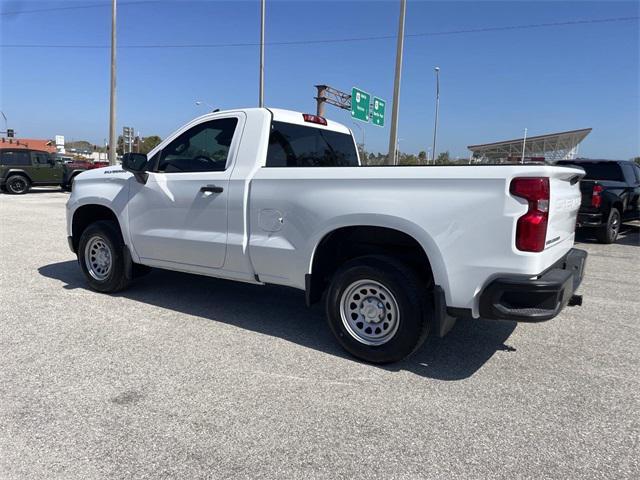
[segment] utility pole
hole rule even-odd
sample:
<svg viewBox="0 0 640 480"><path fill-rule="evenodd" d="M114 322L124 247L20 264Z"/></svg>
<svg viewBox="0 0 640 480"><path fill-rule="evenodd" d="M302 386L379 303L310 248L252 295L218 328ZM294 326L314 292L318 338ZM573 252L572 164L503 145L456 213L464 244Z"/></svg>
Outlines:
<svg viewBox="0 0 640 480"><path fill-rule="evenodd" d="M110 115L109 138L109 147L108 156L110 165L115 165L117 156L116 151L117 144L116 135L116 0L112 0L112 19L111 42L111 70L110 93Z"/></svg>
<svg viewBox="0 0 640 480"><path fill-rule="evenodd" d="M435 166L436 148L436 142L438 122L439 104L440 87L439 86L439 74L440 68L436 66L434 70L436 74L436 97L435 116L434 133L433 137L432 156L433 163Z"/></svg>
<svg viewBox="0 0 640 480"><path fill-rule="evenodd" d="M354 121L353 124L355 126L360 130L362 137L362 141L361 146L362 144L362 150L364 154L365 150L365 130L362 125L359 124Z"/></svg>
<svg viewBox="0 0 640 480"><path fill-rule="evenodd" d="M396 164L396 155L397 129L399 110L399 103L402 63L404 36L405 17L406 7L406 0L400 0L400 12L398 29L397 46L395 72L393 100L388 157L386 162L387 166Z"/></svg>
<svg viewBox="0 0 640 480"><path fill-rule="evenodd" d="M265 36L264 32L265 26L265 6L266 0L261 0L261 18L260 41L260 55L259 78L259 107L262 108L264 107L264 44Z"/></svg>
<svg viewBox="0 0 640 480"><path fill-rule="evenodd" d="M525 152L526 141L527 135L527 128L525 128L524 131L523 147L522 150L521 163L524 164Z"/></svg>

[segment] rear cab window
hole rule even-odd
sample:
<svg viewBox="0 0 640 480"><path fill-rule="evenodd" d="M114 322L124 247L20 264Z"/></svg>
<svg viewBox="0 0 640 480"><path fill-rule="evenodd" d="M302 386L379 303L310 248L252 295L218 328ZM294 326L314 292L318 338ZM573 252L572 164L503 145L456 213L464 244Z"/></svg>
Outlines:
<svg viewBox="0 0 640 480"><path fill-rule="evenodd" d="M584 179L587 180L624 181L624 176L619 164L613 161L601 162L578 162L564 161L562 162L558 162L558 165L570 166L573 165L583 168L586 173Z"/></svg>
<svg viewBox="0 0 640 480"><path fill-rule="evenodd" d="M359 166L358 155L353 138L350 134L320 128L277 121L272 121L267 154L266 167L354 167Z"/></svg>

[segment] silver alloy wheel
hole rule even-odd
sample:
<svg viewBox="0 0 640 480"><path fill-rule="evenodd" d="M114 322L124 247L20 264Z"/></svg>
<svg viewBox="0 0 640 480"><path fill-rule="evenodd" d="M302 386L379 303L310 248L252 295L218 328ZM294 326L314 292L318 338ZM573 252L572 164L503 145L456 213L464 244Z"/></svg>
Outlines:
<svg viewBox="0 0 640 480"><path fill-rule="evenodd" d="M104 281L108 276L112 267L113 258L111 250L106 241L101 236L94 236L90 238L85 247L84 255L85 263L88 271L93 278L99 281Z"/></svg>
<svg viewBox="0 0 640 480"><path fill-rule="evenodd" d="M610 226L611 234L612 238L615 238L618 234L618 232L620 228L620 216L616 209L614 210L612 214L611 224Z"/></svg>
<svg viewBox="0 0 640 480"><path fill-rule="evenodd" d="M375 346L383 345L393 338L398 329L400 319L398 304L393 294L382 284L374 280L365 279L354 282L345 289L340 299L340 315L345 328L353 338L364 344Z"/></svg>

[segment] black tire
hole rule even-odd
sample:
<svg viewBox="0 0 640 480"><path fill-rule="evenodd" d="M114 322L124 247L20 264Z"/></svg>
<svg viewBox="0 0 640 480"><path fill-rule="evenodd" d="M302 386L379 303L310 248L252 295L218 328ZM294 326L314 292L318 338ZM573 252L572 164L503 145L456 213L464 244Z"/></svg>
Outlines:
<svg viewBox="0 0 640 480"><path fill-rule="evenodd" d="M71 192L73 188L73 185L75 177L78 174L74 175L70 178L69 179L67 183L62 185L61 188L63 191L67 192Z"/></svg>
<svg viewBox="0 0 640 480"><path fill-rule="evenodd" d="M622 221L621 214L617 208L611 208L606 225L599 228L596 232L596 236L599 242L605 244L611 244L615 242L619 234Z"/></svg>
<svg viewBox="0 0 640 480"><path fill-rule="evenodd" d="M366 256L349 261L334 275L326 296L326 313L329 326L342 347L353 356L368 362L381 364L399 361L416 351L424 342L428 334L433 314L432 302L427 288L412 269L392 258L383 256ZM367 344L357 338L364 333L361 324L366 328L375 327L376 331L371 333L378 333L379 318L385 319L388 311L379 304L382 314L374 318L375 324L353 321L357 324L347 327L350 321L342 319L341 310L342 298L349 299L349 292L363 292L357 286L360 281L372 281L381 285L391 294L398 311L397 328L385 342L377 345ZM366 307L365 303L371 300L365 295L381 293L369 288L367 293L363 294L362 301L359 306ZM347 300L345 304L349 304L354 309L354 302ZM354 310L350 315L359 314ZM386 303L387 307L392 310L390 304ZM361 329L355 334L357 328Z"/></svg>
<svg viewBox="0 0 640 480"><path fill-rule="evenodd" d="M91 289L105 293L113 293L124 289L132 282L125 272L131 271L131 266L126 264L127 260L123 253L125 247L119 227L113 221L97 221L86 228L80 238L77 256L81 268ZM97 244L101 241L109 250L110 265L108 271L102 271L104 278L89 266L92 262L91 248L88 243Z"/></svg>
<svg viewBox="0 0 640 480"><path fill-rule="evenodd" d="M8 177L5 184L6 192L15 195L24 194L28 192L31 186L31 183L27 177L23 175L19 174L15 174Z"/></svg>

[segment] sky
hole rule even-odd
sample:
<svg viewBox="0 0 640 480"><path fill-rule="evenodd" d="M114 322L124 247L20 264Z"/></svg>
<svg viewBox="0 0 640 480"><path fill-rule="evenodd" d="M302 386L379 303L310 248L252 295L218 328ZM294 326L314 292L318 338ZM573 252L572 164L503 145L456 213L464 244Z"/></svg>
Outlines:
<svg viewBox="0 0 640 480"><path fill-rule="evenodd" d="M525 127L533 135L590 127L594 130L580 146L580 155L595 158L629 158L640 155L639 2L587 1L511 1L505 2L407 1L406 34L399 111L399 142L401 151L414 153L431 148L435 109L435 66L439 66L441 88L437 151L465 158L469 156L468 145L522 137ZM258 106L259 1L119 1L118 22L117 130L130 125L142 134L166 136L191 119L208 111L194 102L199 100L221 109ZM69 140L87 140L101 145L108 136L109 114L110 2L105 0L71 1L0 1L0 109L21 138L52 138L59 133ZM361 123L355 128L348 112L328 105L326 116L352 128L360 142L364 133L367 151L387 152L400 1L288 1L266 0L265 105L315 113L315 84L326 84L348 92L355 86L387 101L387 116L384 128ZM630 20L478 32L459 32L463 30L634 17ZM269 45L276 42L356 39L362 40L282 45ZM166 45L184 45L223 45L227 46L172 48Z"/></svg>

